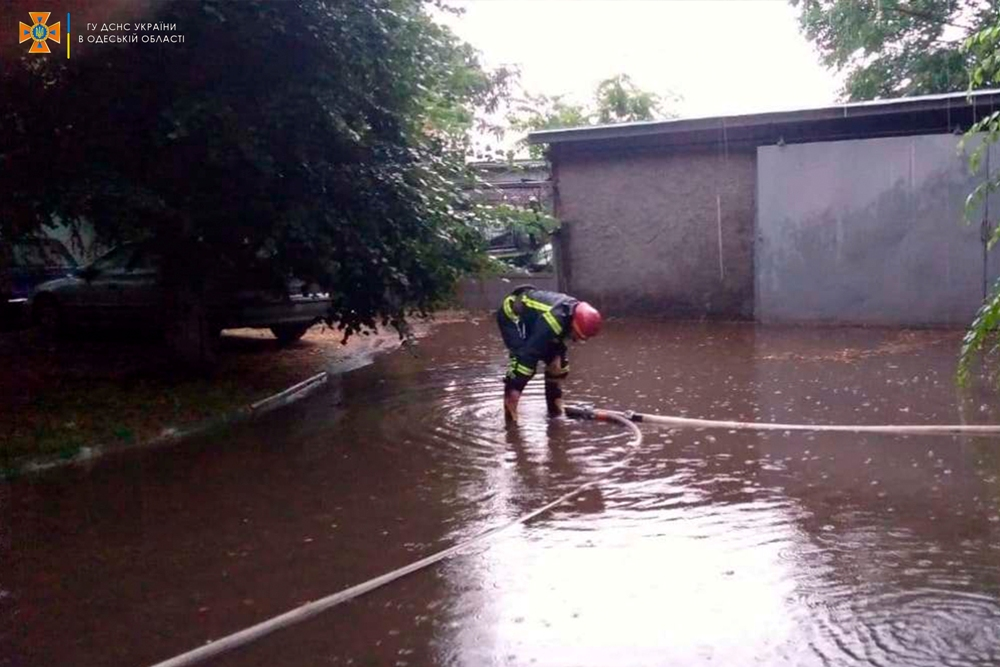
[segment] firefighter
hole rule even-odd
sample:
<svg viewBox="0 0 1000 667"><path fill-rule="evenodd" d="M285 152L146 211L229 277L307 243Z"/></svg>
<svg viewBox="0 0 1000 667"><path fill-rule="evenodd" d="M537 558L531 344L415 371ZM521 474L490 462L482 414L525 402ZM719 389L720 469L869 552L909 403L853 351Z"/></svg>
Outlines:
<svg viewBox="0 0 1000 667"><path fill-rule="evenodd" d="M535 373L537 362L545 362L545 397L549 416L559 416L563 413L561 383L566 378L569 368L565 341L568 337L577 342L596 336L601 328L602 318L599 312L589 304L564 294L539 290L530 285L523 285L505 297L497 314L498 325L504 342L510 353L509 367L504 379L504 410L507 423L516 423L519 398L525 386Z"/></svg>

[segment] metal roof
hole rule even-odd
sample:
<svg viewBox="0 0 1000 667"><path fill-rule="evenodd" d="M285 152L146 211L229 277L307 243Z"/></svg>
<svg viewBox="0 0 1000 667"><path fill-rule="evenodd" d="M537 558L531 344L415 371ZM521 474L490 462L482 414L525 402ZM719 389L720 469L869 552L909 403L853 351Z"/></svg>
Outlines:
<svg viewBox="0 0 1000 667"><path fill-rule="evenodd" d="M785 127L797 127L800 131L811 124L818 125L834 122L875 120L892 116L919 115L947 113L950 122L952 111L956 112L955 118L968 121L970 116L978 118L980 110L1000 108L1000 88L970 92L964 92L848 103L809 109L709 117L689 118L580 127L533 132L528 135L529 144L561 144L629 139L635 140L672 135L704 136L706 132L716 135L719 131L741 133L748 137L758 136L764 138L756 129L767 128L769 136ZM926 127L916 129L915 133L932 130ZM870 134L886 134L884 128Z"/></svg>

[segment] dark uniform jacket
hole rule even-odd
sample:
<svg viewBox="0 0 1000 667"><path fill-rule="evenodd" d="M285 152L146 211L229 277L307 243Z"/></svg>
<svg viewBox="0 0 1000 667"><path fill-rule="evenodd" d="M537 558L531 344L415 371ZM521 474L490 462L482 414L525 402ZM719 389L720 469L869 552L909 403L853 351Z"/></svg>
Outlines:
<svg viewBox="0 0 1000 667"><path fill-rule="evenodd" d="M557 357L561 357L562 375L568 370L567 352L564 340L570 334L573 310L578 300L561 293L538 290L530 286L522 286L505 298L497 314L498 324L505 344L511 353L510 364L505 380L507 384L521 390L534 374L538 362L543 361L548 364Z"/></svg>

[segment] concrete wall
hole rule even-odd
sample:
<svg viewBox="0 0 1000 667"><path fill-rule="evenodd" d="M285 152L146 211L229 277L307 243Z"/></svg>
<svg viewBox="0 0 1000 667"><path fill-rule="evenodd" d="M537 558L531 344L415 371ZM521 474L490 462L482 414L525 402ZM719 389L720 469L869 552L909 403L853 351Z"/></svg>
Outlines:
<svg viewBox="0 0 1000 667"><path fill-rule="evenodd" d="M727 153L720 144L718 150L695 152L675 148L646 153L614 154L560 152L555 156L556 212L562 223L556 255L564 291L589 301L608 314L645 314L693 317L749 318L753 311L753 228L755 205L755 153L751 150Z"/></svg>
<svg viewBox="0 0 1000 667"><path fill-rule="evenodd" d="M962 224L964 202L978 180L969 175L966 158L957 152L958 137L949 134L762 147L758 149L758 215L756 247L756 319L765 322L830 322L887 325L967 325L983 298L983 250L979 225Z"/></svg>
<svg viewBox="0 0 1000 667"><path fill-rule="evenodd" d="M558 289L556 276L552 274L535 274L530 276L514 275L483 279L466 279L459 284L457 299L457 306L465 310L477 311L482 310L494 310L500 307L502 299L517 287L524 284L530 284L539 289L554 291Z"/></svg>

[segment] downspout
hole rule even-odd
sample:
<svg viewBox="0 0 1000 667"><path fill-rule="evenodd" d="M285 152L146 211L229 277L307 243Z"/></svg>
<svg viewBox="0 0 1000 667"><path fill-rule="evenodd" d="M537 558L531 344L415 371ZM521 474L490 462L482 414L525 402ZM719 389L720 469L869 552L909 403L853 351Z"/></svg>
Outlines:
<svg viewBox="0 0 1000 667"><path fill-rule="evenodd" d="M983 248L982 297L984 302L988 296L989 291L988 280L988 255L989 241L992 235L990 230L989 207L990 190L989 186L991 175L990 155L991 151L989 146L987 146L986 155L986 194L984 198L984 207L983 218L981 226L981 239Z"/></svg>

